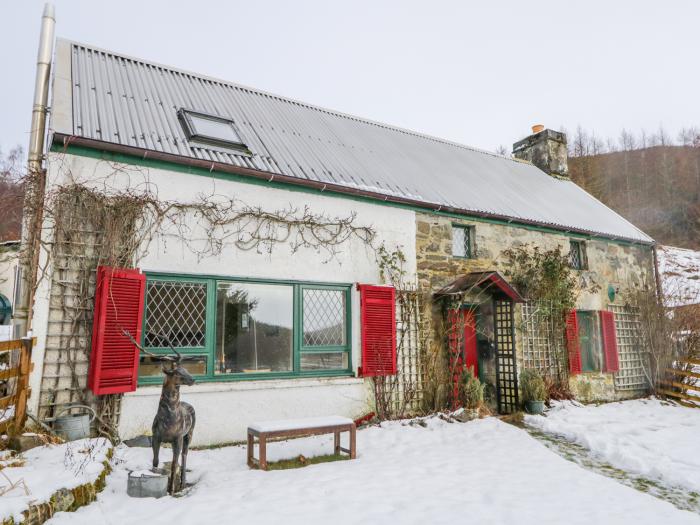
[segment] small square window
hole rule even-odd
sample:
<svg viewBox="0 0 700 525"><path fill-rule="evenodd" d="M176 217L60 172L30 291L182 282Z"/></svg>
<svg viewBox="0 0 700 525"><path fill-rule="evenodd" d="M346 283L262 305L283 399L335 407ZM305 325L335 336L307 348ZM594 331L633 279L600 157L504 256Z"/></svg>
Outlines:
<svg viewBox="0 0 700 525"><path fill-rule="evenodd" d="M237 149L245 149L246 147L241 138L232 120L182 109L178 113L182 124L187 136L188 140L196 142Z"/></svg>
<svg viewBox="0 0 700 525"><path fill-rule="evenodd" d="M474 258L474 244L473 240L474 236L474 228L470 226L464 226L452 225L452 255L456 257L467 258Z"/></svg>
<svg viewBox="0 0 700 525"><path fill-rule="evenodd" d="M572 269L581 270L585 270L587 267L587 259L585 247L585 243L581 241L577 241L571 240L570 243L569 260L569 264Z"/></svg>

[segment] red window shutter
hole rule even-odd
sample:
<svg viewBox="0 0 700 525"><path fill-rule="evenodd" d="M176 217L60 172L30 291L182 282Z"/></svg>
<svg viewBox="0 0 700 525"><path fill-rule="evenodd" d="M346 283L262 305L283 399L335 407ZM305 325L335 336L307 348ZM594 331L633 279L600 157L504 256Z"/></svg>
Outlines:
<svg viewBox="0 0 700 525"><path fill-rule="evenodd" d="M614 313L610 311L600 311L601 330L602 334L605 365L604 372L619 372L619 360L617 344Z"/></svg>
<svg viewBox="0 0 700 525"><path fill-rule="evenodd" d="M139 270L114 268L101 266L97 271L97 280L90 365L88 387L97 395L122 393L136 390L139 359L139 351L121 331L127 330L137 341L141 340L146 277Z"/></svg>
<svg viewBox="0 0 700 525"><path fill-rule="evenodd" d="M569 372L573 375L581 373L582 369L578 324L577 318L575 310L571 310L566 314L565 329L569 363Z"/></svg>
<svg viewBox="0 0 700 525"><path fill-rule="evenodd" d="M357 285L360 292L361 318L361 343L362 349L360 375L365 376L391 375L396 373L397 369L396 348L395 293L395 289L391 287L367 285Z"/></svg>

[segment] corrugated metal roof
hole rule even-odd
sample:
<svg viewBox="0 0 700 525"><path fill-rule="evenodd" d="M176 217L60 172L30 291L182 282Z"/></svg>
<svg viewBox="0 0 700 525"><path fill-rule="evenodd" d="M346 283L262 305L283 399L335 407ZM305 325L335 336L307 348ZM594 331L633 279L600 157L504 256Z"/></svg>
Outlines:
<svg viewBox="0 0 700 525"><path fill-rule="evenodd" d="M325 183L329 183L481 213L537 223L563 229L576 229L611 237L650 242L648 236L573 183L551 177L529 164L441 139L336 112L231 83L206 77L79 44L73 43L71 52L73 131L76 136L198 159L207 160ZM177 117L180 107L234 120L252 155L190 145Z"/></svg>

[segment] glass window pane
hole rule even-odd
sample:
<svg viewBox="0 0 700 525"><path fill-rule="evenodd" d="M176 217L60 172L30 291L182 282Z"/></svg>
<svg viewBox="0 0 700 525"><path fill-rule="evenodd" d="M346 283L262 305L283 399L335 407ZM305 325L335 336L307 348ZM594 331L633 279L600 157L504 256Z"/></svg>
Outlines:
<svg viewBox="0 0 700 525"><path fill-rule="evenodd" d="M467 229L460 227L452 227L452 252L454 256L463 257L467 257L467 250L466 250L468 239Z"/></svg>
<svg viewBox="0 0 700 525"><path fill-rule="evenodd" d="M344 290L310 289L306 287L303 291L303 342L304 346L344 346L346 342L346 311L345 298L346 294Z"/></svg>
<svg viewBox="0 0 700 525"><path fill-rule="evenodd" d="M219 283L217 287L217 302L216 361L215 370L216 374L229 373L256 373L289 371L293 370L292 350L293 336L293 287L285 285L252 284L240 283Z"/></svg>
<svg viewBox="0 0 700 525"><path fill-rule="evenodd" d="M207 118L191 114L189 115L194 128L195 135L199 135L229 142L242 143L231 123Z"/></svg>
<svg viewBox="0 0 700 525"><path fill-rule="evenodd" d="M151 356L143 355L140 358L139 373L139 377L154 377L163 375L161 370L162 366L162 362L154 360ZM191 356L187 355L187 361L182 361L182 365L191 375L202 375L206 374L207 368L207 356Z"/></svg>
<svg viewBox="0 0 700 525"><path fill-rule="evenodd" d="M171 281L150 281L147 284L146 301L145 346L152 348L167 347L169 342L175 348L188 347L205 347L206 317L206 303L207 287L206 283Z"/></svg>
<svg viewBox="0 0 700 525"><path fill-rule="evenodd" d="M581 269L581 248L576 241L571 241L569 244L569 265L576 270Z"/></svg>
<svg viewBox="0 0 700 525"><path fill-rule="evenodd" d="M579 326L579 344L581 356L582 368L583 372L588 372L601 371L603 362L602 347L602 343L600 335L600 326L598 320L597 312L585 311L577 311L577 318Z"/></svg>
<svg viewBox="0 0 700 525"><path fill-rule="evenodd" d="M322 352L315 353L301 353L301 371L327 370L346 370L348 367L348 354L345 352Z"/></svg>

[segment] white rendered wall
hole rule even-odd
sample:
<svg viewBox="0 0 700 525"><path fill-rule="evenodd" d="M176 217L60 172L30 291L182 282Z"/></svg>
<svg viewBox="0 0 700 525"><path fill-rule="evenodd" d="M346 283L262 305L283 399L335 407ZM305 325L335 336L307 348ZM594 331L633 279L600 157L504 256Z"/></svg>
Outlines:
<svg viewBox="0 0 700 525"><path fill-rule="evenodd" d="M400 247L406 258L406 269L409 279L415 275L415 215L413 211L335 196L288 190L165 170L121 165L80 156L51 153L49 160L49 186L73 181L112 191L128 188L137 192L147 187L162 201L194 202L200 194L218 200L234 197L242 204L272 211L293 207L334 218L356 214L353 225L370 227L378 233L373 245L384 244L389 251ZM196 445L243 440L248 423L257 420L328 415L333 414L356 417L370 410L369 388L363 380L355 378L298 379L202 383L191 387L183 387L182 397L193 404L197 412ZM244 251L230 245L224 247L220 254L207 256L195 253L201 246L205 232L195 227L188 237L194 251L176 234L157 235L145 249L138 265L143 271L230 277L248 277L348 284L357 283L381 283L374 251L359 239L354 238L337 247L337 253L331 258L325 250L301 249L294 253L288 245L275 245L270 253L260 250ZM149 431L160 394L160 387L141 387L136 392L124 395L119 435L125 439ZM37 296L35 333L38 337L37 357L43 355L46 316L42 315L48 310L48 286ZM360 346L359 295L353 286L352 295L352 364L355 371L359 365ZM42 367L37 365L31 383L38 386Z"/></svg>
<svg viewBox="0 0 700 525"><path fill-rule="evenodd" d="M364 380L357 378L341 378L309 379L294 379L216 383L203 383L181 388L181 400L190 403L196 410L196 422L193 441L194 446L227 443L245 440L248 425L256 421L332 415L342 415L354 418L367 414L370 405L369 391ZM160 395L160 387L140 387L136 392L126 395L122 402L122 414L119 429L120 436L124 439L144 434L150 435L152 422L156 412Z"/></svg>

